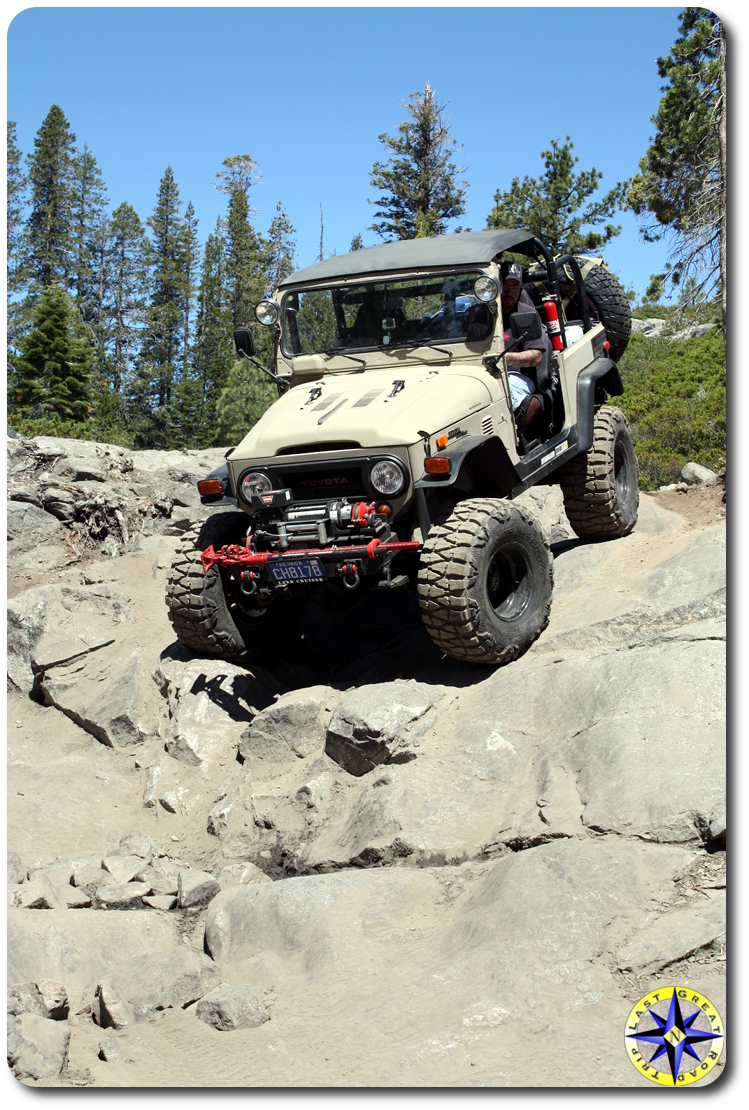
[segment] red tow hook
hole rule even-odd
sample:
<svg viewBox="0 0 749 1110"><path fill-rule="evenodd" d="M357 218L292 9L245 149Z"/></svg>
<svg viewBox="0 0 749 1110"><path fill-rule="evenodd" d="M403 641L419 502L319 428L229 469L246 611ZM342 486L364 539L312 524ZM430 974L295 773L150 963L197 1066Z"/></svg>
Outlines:
<svg viewBox="0 0 749 1110"><path fill-rule="evenodd" d="M360 580L358 568L355 563L348 564L344 563L342 568L343 572L343 584L345 588L353 590L357 588L360 584Z"/></svg>

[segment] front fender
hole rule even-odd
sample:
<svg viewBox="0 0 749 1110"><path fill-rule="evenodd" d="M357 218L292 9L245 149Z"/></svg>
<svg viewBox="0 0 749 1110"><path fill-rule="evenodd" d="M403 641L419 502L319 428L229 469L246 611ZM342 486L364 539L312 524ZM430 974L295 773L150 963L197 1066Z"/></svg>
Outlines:
<svg viewBox="0 0 749 1110"><path fill-rule="evenodd" d="M414 489L430 490L448 487L455 483L465 463L470 467L474 483L478 488L496 491L498 496L503 496L515 486L520 478L500 437L496 435L490 436L466 436L439 452L439 456L451 458L451 473L445 476L424 474L414 485Z"/></svg>

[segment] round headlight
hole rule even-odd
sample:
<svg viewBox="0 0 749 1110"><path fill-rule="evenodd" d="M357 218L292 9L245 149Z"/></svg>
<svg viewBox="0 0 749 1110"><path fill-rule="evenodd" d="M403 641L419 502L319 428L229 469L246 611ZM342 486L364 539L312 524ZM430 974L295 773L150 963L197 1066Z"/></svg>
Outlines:
<svg viewBox="0 0 749 1110"><path fill-rule="evenodd" d="M476 297L482 302L487 303L496 299L499 291L499 287L496 281L491 277L484 275L477 278L473 286L473 290Z"/></svg>
<svg viewBox="0 0 749 1110"><path fill-rule="evenodd" d="M381 494L391 496L397 495L404 486L404 473L398 465L388 460L383 460L374 465L370 474L370 480L374 488Z"/></svg>
<svg viewBox="0 0 749 1110"><path fill-rule="evenodd" d="M250 472L242 479L240 490L242 497L249 502L253 495L258 495L269 493L272 489L272 483L269 477L265 474L261 472Z"/></svg>
<svg viewBox="0 0 749 1110"><path fill-rule="evenodd" d="M278 307L274 302L267 300L263 300L256 305L255 310L255 314L256 318L260 324L267 327L271 326L277 322L279 313Z"/></svg>

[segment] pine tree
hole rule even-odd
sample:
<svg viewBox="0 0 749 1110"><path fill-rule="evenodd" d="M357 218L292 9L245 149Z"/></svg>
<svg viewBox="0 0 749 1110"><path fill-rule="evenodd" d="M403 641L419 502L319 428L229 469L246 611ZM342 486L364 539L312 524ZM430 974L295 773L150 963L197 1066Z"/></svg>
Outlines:
<svg viewBox="0 0 749 1110"><path fill-rule="evenodd" d="M187 375L187 367L190 350L190 315L194 299L197 270L199 265L200 249L197 234L198 221L195 216L193 204L190 200L186 209L183 227L182 244L183 299L184 304L183 345L183 354L182 361L183 375Z"/></svg>
<svg viewBox="0 0 749 1110"><path fill-rule="evenodd" d="M145 304L144 290L145 272L145 230L136 212L127 202L123 202L111 215L108 247L110 278L105 295L104 309L111 352L111 388L118 395L129 375L142 332Z"/></svg>
<svg viewBox="0 0 749 1110"><path fill-rule="evenodd" d="M696 278L693 288L701 295L712 296L718 289L721 295L725 338L726 312L726 205L727 182L726 157L726 47L724 27L716 14L703 8L687 8L679 15L679 36L667 56L657 60L659 74L666 82L656 116L652 117L657 132L640 164L640 171L630 183L628 198L630 208L644 219L640 231L647 242L670 237L670 281L675 285Z"/></svg>
<svg viewBox="0 0 749 1110"><path fill-rule="evenodd" d="M22 154L16 143L16 124L8 120L7 128L7 334L8 373L11 378L14 370L14 353L28 321L28 309L23 295L27 284L27 266L24 230L24 207L27 181L21 166Z"/></svg>
<svg viewBox="0 0 749 1110"><path fill-rule="evenodd" d="M89 414L91 407L91 373L92 355L91 346L77 333L78 323L76 313L65 291L54 283L46 288L34 313L32 329L22 342L16 382L14 388L13 407L24 415L34 418L54 413L63 420L83 422Z"/></svg>
<svg viewBox="0 0 749 1110"><path fill-rule="evenodd" d="M72 160L70 210L71 214L70 245L70 289L74 292L76 306L83 321L93 330L100 324L101 287L103 283L102 245L105 237L102 232L106 224L107 195L105 186L95 158L85 144L83 150L75 154Z"/></svg>
<svg viewBox="0 0 749 1110"><path fill-rule="evenodd" d="M361 234L358 233L352 238L349 250L352 252L357 251L363 249L363 242Z"/></svg>
<svg viewBox="0 0 749 1110"><path fill-rule="evenodd" d="M456 178L466 166L458 167L452 159L461 148L451 136L451 129L443 114L447 104L439 105L428 81L424 93L412 93L409 103L401 103L411 117L398 127L398 136L380 135L379 139L392 152L387 162L375 162L369 182L373 188L383 190L382 195L370 203L375 205L377 220L369 227L383 238L408 239L442 234L446 229L447 222L464 213L467 182L458 185Z"/></svg>
<svg viewBox="0 0 749 1110"><path fill-rule="evenodd" d="M133 411L137 424L137 445L166 448L171 438L172 416L170 410L173 388L183 362L184 327L186 290L184 243L184 222L180 214L179 192L171 167L167 167L160 183L156 206L147 223L152 235L147 250L149 297L146 315L146 333L140 353L134 388Z"/></svg>
<svg viewBox="0 0 749 1110"><path fill-rule="evenodd" d="M226 245L222 221L219 217L214 231L208 236L203 257L198 298L198 313L193 358L194 377L199 384L202 408L201 413L201 446L213 446L216 442L215 412L218 395L226 387L234 362L232 350L232 312L226 278Z"/></svg>
<svg viewBox="0 0 749 1110"><path fill-rule="evenodd" d="M611 219L624 200L626 185L620 183L598 200L591 199L598 190L603 174L595 168L575 174L573 167L580 160L572 154L574 145L568 135L564 143L552 139L550 149L540 153L544 163L544 175L539 179L514 177L509 191L497 190L494 197L494 207L487 217L486 226L490 228L515 228L527 230L544 241L554 254L599 251L621 232L621 227L610 224L600 227L602 221Z"/></svg>
<svg viewBox="0 0 749 1110"><path fill-rule="evenodd" d="M277 289L281 281L294 271L294 257L296 246L295 231L280 201L277 201L276 213L270 225L267 238L266 288L269 293Z"/></svg>
<svg viewBox="0 0 749 1110"><path fill-rule="evenodd" d="M71 223L71 164L75 138L62 111L57 105L53 105L34 139L34 153L28 157L31 211L27 226L31 274L35 287L35 297L55 282L60 281L67 288L70 263Z"/></svg>

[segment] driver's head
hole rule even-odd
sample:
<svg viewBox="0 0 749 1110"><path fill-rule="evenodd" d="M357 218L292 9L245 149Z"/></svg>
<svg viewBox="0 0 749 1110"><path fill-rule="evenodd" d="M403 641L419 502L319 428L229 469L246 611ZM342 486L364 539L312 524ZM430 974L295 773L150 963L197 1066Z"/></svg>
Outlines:
<svg viewBox="0 0 749 1110"><path fill-rule="evenodd" d="M518 302L522 289L522 269L517 263L513 263L509 267L503 281L501 301L503 313L513 312Z"/></svg>

